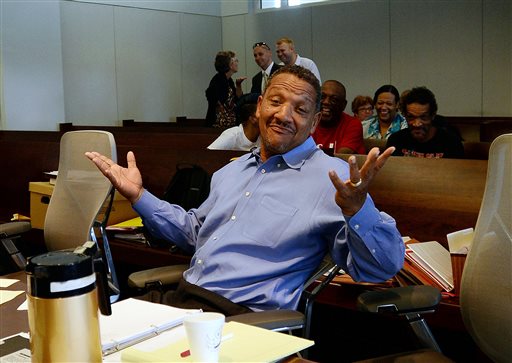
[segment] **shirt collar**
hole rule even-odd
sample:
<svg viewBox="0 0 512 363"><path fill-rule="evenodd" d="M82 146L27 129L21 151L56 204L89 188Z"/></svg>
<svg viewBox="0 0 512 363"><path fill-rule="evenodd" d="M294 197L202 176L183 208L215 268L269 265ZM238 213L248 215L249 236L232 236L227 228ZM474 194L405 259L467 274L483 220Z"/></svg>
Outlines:
<svg viewBox="0 0 512 363"><path fill-rule="evenodd" d="M308 159L311 154L319 149L317 148L315 143L312 137L310 136L301 144L293 149L289 151L284 154L274 156L269 159L280 158L291 168L296 169L300 169L304 163L306 159ZM261 162L260 147L258 147L250 153L243 156L247 161L250 157L255 157L258 162Z"/></svg>
<svg viewBox="0 0 512 363"><path fill-rule="evenodd" d="M270 75L272 68L274 64L273 60L270 64L264 71L267 75Z"/></svg>

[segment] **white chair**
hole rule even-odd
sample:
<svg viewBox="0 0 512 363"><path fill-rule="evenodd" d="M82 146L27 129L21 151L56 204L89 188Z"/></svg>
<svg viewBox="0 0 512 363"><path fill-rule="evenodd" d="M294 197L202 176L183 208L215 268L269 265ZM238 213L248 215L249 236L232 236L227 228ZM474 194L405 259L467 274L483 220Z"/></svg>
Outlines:
<svg viewBox="0 0 512 363"><path fill-rule="evenodd" d="M475 230L473 242L465 263L461 284L461 291L460 302L463 320L467 329L480 348L485 353L495 362L512 362L512 356L512 133L498 136L491 144L485 192Z"/></svg>
<svg viewBox="0 0 512 363"><path fill-rule="evenodd" d="M119 285L115 271L105 229L113 200L114 190L110 182L84 154L88 151L96 151L117 162L116 144L113 136L110 132L95 130L85 130L68 132L63 135L60 142L58 177L49 203L44 226L44 237L46 246L49 251L75 248L90 240L97 243L96 230L102 235L103 249L108 270L109 284L112 291L110 299L114 303L119 297Z"/></svg>

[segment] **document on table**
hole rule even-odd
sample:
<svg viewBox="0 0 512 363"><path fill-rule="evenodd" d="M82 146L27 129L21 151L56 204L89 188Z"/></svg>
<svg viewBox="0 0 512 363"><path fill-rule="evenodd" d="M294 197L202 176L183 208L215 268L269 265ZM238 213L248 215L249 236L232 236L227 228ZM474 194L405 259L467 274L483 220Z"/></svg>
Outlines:
<svg viewBox="0 0 512 363"><path fill-rule="evenodd" d="M0 304L3 304L15 298L19 295L23 293L25 293L25 291L20 291L4 290L0 290Z"/></svg>
<svg viewBox="0 0 512 363"><path fill-rule="evenodd" d="M19 281L19 280L16 279L0 278L0 288L6 288Z"/></svg>
<svg viewBox="0 0 512 363"><path fill-rule="evenodd" d="M30 354L30 350L29 337L28 333L21 333L8 337L0 339L0 363L17 363L24 362L28 363L31 362Z"/></svg>

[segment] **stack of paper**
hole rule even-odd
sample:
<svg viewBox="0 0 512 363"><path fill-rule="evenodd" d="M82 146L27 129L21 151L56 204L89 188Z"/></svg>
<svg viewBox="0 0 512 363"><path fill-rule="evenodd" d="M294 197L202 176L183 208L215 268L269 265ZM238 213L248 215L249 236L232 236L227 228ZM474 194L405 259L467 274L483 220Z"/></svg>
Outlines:
<svg viewBox="0 0 512 363"><path fill-rule="evenodd" d="M100 329L103 354L107 355L155 336L178 325L182 324L183 320L186 315L200 312L200 310L190 309L182 309L169 306L130 298L119 302L112 305L112 315L108 316L100 315Z"/></svg>
<svg viewBox="0 0 512 363"><path fill-rule="evenodd" d="M451 291L454 287L451 263L450 252L443 247L442 245L435 241L429 241L431 242L415 243L411 243L407 245L406 254L406 258L414 268L415 267L431 279L440 289L447 291Z"/></svg>
<svg viewBox="0 0 512 363"><path fill-rule="evenodd" d="M143 224L140 216L132 219L119 223L112 225L106 227L107 231L114 234L113 235L114 238L124 240L138 242L142 243L146 243L146 238L142 230Z"/></svg>

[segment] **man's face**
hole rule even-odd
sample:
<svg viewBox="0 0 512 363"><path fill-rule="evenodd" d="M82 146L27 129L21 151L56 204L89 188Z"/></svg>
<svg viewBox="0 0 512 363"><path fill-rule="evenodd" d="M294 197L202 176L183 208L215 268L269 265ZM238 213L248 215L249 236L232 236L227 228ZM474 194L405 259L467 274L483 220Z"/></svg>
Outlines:
<svg viewBox="0 0 512 363"><path fill-rule="evenodd" d="M320 113L315 113L316 93L313 86L291 74L281 73L274 77L263 95L259 97L256 115L259 120L260 134L262 143L261 150L261 155L264 161L273 155L286 153L304 142L314 130L320 118Z"/></svg>
<svg viewBox="0 0 512 363"><path fill-rule="evenodd" d="M253 49L253 53L256 64L263 70L265 70L270 64L272 60L272 53L270 50L263 46L258 46Z"/></svg>
<svg viewBox="0 0 512 363"><path fill-rule="evenodd" d="M286 43L282 43L277 45L276 46L276 52L278 57L285 65L289 65L292 64L294 52L294 49L290 44Z"/></svg>
<svg viewBox="0 0 512 363"><path fill-rule="evenodd" d="M435 129L433 127L432 122L435 115L431 115L429 109L429 105L427 104L423 105L418 103L411 103L406 106L406 114L404 115L407 121L409 130L413 138L420 143L425 142L429 140L433 137L435 133Z"/></svg>
<svg viewBox="0 0 512 363"><path fill-rule="evenodd" d="M346 97L346 92L344 88L339 86L339 84L332 82L327 81L323 84L322 88L321 109L321 122L329 123L338 121L347 104Z"/></svg>
<svg viewBox="0 0 512 363"><path fill-rule="evenodd" d="M392 93L388 92L383 92L378 95L377 101L375 107L379 120L386 123L391 123L396 115L398 108L398 101Z"/></svg>

